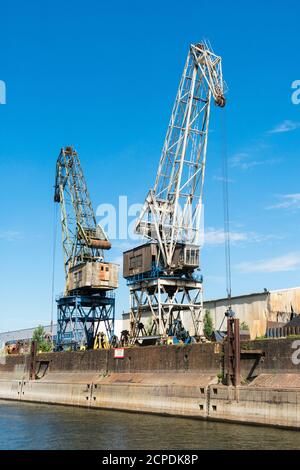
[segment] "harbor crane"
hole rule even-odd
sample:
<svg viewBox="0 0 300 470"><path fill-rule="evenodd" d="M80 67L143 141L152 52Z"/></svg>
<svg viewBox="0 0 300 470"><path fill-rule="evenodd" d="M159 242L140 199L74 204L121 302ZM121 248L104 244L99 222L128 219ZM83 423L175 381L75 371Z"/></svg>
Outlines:
<svg viewBox="0 0 300 470"><path fill-rule="evenodd" d="M148 193L135 227L135 232L147 240L146 244L125 252L123 273L130 290L130 333L133 342L145 335L144 317L150 315L151 323L147 335L161 337L176 334L177 325L181 330L183 325L188 325L189 333L199 339L203 336L203 321L202 278L199 274L201 236L201 220L210 113L212 100L220 109L225 106L225 85L222 74L222 59L214 53L207 41L190 46L164 143L154 186Z"/></svg>
<svg viewBox="0 0 300 470"><path fill-rule="evenodd" d="M57 321L58 326L57 341L58 348L62 348L66 345L71 345L74 349L81 346L92 348L102 326L109 339L113 337L114 330L115 308L115 300L113 291L118 287L118 265L106 262L104 258L104 250L109 250L111 245L102 227L97 224L80 162L79 155L73 147L66 147L61 149L56 165L54 202L60 204L60 214L62 233L62 243L66 283L64 294L57 299L58 316Z"/></svg>

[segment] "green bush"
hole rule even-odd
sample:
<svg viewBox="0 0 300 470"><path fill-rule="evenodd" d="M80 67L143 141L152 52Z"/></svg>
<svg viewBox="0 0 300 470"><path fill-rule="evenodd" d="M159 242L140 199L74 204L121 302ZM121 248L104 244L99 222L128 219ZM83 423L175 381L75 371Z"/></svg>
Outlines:
<svg viewBox="0 0 300 470"><path fill-rule="evenodd" d="M48 352L52 350L52 346L51 342L45 339L45 331L43 326L40 325L34 330L32 339L37 342L37 351L42 352Z"/></svg>
<svg viewBox="0 0 300 470"><path fill-rule="evenodd" d="M212 335L214 330L213 323L210 311L208 310L205 311L204 320L204 334L207 339L210 339Z"/></svg>
<svg viewBox="0 0 300 470"><path fill-rule="evenodd" d="M249 331L249 327L247 323L245 322L241 322L240 326L240 330Z"/></svg>

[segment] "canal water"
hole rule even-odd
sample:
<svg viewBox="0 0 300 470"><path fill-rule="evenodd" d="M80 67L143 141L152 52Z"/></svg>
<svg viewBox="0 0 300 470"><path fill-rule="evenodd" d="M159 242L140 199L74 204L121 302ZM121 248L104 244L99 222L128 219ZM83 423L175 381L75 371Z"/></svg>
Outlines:
<svg viewBox="0 0 300 470"><path fill-rule="evenodd" d="M252 426L208 422L197 420L122 412L57 406L0 401L0 449L12 450L33 449L106 449L110 450L125 449L167 450L182 449L300 449L300 432Z"/></svg>

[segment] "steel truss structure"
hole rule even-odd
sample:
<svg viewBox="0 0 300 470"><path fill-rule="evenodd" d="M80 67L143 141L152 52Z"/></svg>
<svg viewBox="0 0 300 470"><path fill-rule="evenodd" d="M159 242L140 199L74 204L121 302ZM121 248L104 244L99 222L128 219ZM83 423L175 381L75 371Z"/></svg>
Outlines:
<svg viewBox="0 0 300 470"><path fill-rule="evenodd" d="M110 341L114 333L115 305L115 299L113 295L108 293L103 296L82 296L78 295L68 296L63 296L57 299L58 316L57 319L57 344L59 349L63 349L66 346L70 346L75 349L84 344L88 349L93 348L94 337L101 332L100 328L102 327L104 332Z"/></svg>
<svg viewBox="0 0 300 470"><path fill-rule="evenodd" d="M194 280L190 280L163 278L156 278L130 285L131 305L130 316L131 338L133 343L140 337L145 335L154 336L169 336L170 330L177 320L183 320L188 327L190 335L201 335L203 330L202 323L202 282ZM143 313L151 311L152 316L152 320L149 331L147 331L142 319Z"/></svg>
<svg viewBox="0 0 300 470"><path fill-rule="evenodd" d="M61 149L56 165L56 172L54 202L60 203L61 215L62 242L64 257L64 263L66 278L71 268L76 265L88 261L103 260L103 248L106 249L110 248L110 244L102 227L97 225L95 216L78 154L72 147L66 147ZM97 244L92 242L97 239ZM66 284L66 291L69 289Z"/></svg>
<svg viewBox="0 0 300 470"><path fill-rule="evenodd" d="M162 273L148 282L140 281L135 283L129 279L131 306L131 332L133 339L139 335L139 326L142 311L147 311L152 313L152 330L156 329L162 335L171 325L172 321L184 312L189 312L194 329L193 334L197 337L202 337L202 283L196 280L194 267L188 271L183 268L181 276L176 267L175 256L178 243L190 249L199 249L202 234L200 228L210 113L212 99L221 108L225 106L225 84L223 80L221 57L217 56L207 42L190 46L168 128L160 160L154 188L149 191L136 224L136 233L157 244L159 253L156 266ZM195 301L191 295L191 283L196 291Z"/></svg>
<svg viewBox="0 0 300 470"><path fill-rule="evenodd" d="M104 261L103 250L110 249L111 245L102 227L97 225L95 216L78 154L73 147L66 147L61 149L56 165L56 171L54 201L60 204L60 210L62 234L62 242L66 282L64 294L57 299L57 321L58 325L57 340L57 347L61 348L65 344L79 345L84 343L88 348L93 347L93 339L102 327L110 340L114 329L115 305L115 297L109 290L93 291L87 286L79 292L70 289L70 274L73 268L83 266L87 263L96 263Z"/></svg>
<svg viewBox="0 0 300 470"><path fill-rule="evenodd" d="M203 44L191 45L179 87L167 132L164 144L154 187L149 192L136 225L136 232L149 239L158 243L166 270L171 271L174 252L177 243L199 244L200 236L200 226L208 135L211 100L212 96L219 107L225 107L224 86L222 74L221 57L215 55L207 44Z"/></svg>

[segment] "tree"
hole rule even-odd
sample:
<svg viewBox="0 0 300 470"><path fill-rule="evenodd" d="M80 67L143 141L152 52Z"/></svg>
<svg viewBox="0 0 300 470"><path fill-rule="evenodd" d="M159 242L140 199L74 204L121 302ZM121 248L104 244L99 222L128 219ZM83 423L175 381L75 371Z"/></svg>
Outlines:
<svg viewBox="0 0 300 470"><path fill-rule="evenodd" d="M46 352L48 352L52 350L52 345L50 341L45 338L45 331L43 326L40 325L34 330L32 339L37 342L37 351Z"/></svg>
<svg viewBox="0 0 300 470"><path fill-rule="evenodd" d="M213 323L210 311L208 310L205 311L204 320L204 334L207 339L210 339L212 335L214 330Z"/></svg>
<svg viewBox="0 0 300 470"><path fill-rule="evenodd" d="M243 321L240 325L240 330L249 331L249 327L246 322Z"/></svg>

